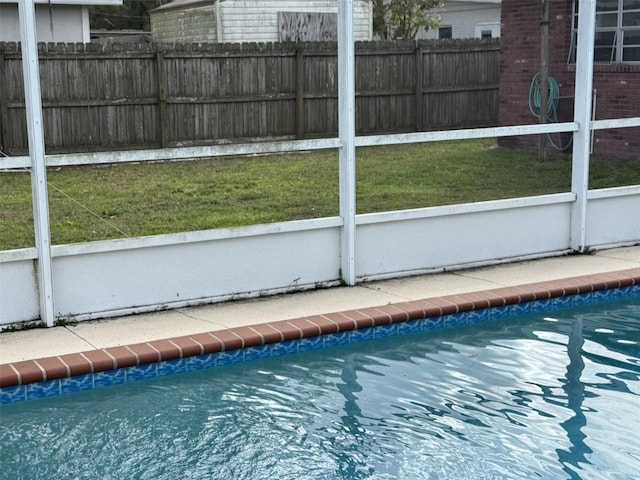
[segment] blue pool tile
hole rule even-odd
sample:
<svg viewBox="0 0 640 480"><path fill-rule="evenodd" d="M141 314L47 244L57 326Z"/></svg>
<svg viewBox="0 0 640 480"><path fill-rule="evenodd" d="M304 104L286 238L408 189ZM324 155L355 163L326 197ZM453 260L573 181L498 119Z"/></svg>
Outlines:
<svg viewBox="0 0 640 480"><path fill-rule="evenodd" d="M0 388L0 404L10 404L12 403L26 400L26 387L23 385L16 385L18 386L6 387Z"/></svg>
<svg viewBox="0 0 640 480"><path fill-rule="evenodd" d="M465 325L470 323L468 313L472 312L463 312L449 315L445 317L445 327L456 327Z"/></svg>
<svg viewBox="0 0 640 480"><path fill-rule="evenodd" d="M541 313L549 311L553 309L553 304L552 299L548 298L547 299L543 299L532 302L531 313Z"/></svg>
<svg viewBox="0 0 640 480"><path fill-rule="evenodd" d="M392 336L398 335L398 324L389 324L385 325L382 325L375 327L375 338L377 339L382 338L386 338Z"/></svg>
<svg viewBox="0 0 640 480"><path fill-rule="evenodd" d="M640 285L632 285L634 286L623 287L612 289L598 291L592 293L593 302L606 301L616 300L628 298L636 297L640 295Z"/></svg>
<svg viewBox="0 0 640 480"><path fill-rule="evenodd" d="M272 346L268 344L262 345L246 348L244 351L244 360L247 361L260 359L265 358L272 356Z"/></svg>
<svg viewBox="0 0 640 480"><path fill-rule="evenodd" d="M157 372L158 376L164 376L176 373L185 373L187 370L187 363L184 358L175 359L159 362L157 368Z"/></svg>
<svg viewBox="0 0 640 480"><path fill-rule="evenodd" d="M94 376L91 372L90 374L81 375L60 379L60 388L62 394L85 390L89 390L94 388Z"/></svg>
<svg viewBox="0 0 640 480"><path fill-rule="evenodd" d="M593 292L593 296L594 302L599 301L608 301L622 299L627 297L630 291L630 287L624 287L622 288L612 289Z"/></svg>
<svg viewBox="0 0 640 480"><path fill-rule="evenodd" d="M640 295L640 285L633 285L635 286L623 287L606 291L608 295L607 300L615 300L619 299L635 297Z"/></svg>
<svg viewBox="0 0 640 480"><path fill-rule="evenodd" d="M145 379L154 378L158 376L157 369L158 363L150 363L141 365L129 367L125 369L126 381L142 380Z"/></svg>
<svg viewBox="0 0 640 480"><path fill-rule="evenodd" d="M599 291L596 291L591 293L591 298L592 302L599 302L608 301L613 299L616 298L612 296L611 291L612 290L603 290Z"/></svg>
<svg viewBox="0 0 640 480"><path fill-rule="evenodd" d="M610 290L603 290L592 292L592 298L594 302L598 302L611 300L616 298L615 295L615 291L621 289L612 289Z"/></svg>
<svg viewBox="0 0 640 480"><path fill-rule="evenodd" d="M351 331L350 339L351 343L370 340L374 339L374 327L370 327L366 328L363 328Z"/></svg>
<svg viewBox="0 0 640 480"><path fill-rule="evenodd" d="M490 317L489 310L488 308L481 308L483 309L479 309L472 311L474 312L468 312L471 314L469 318L469 320L473 323L478 323L488 321Z"/></svg>
<svg viewBox="0 0 640 480"><path fill-rule="evenodd" d="M94 375L94 383L95 387L105 387L120 384L126 382L126 377L124 369L117 369L108 371L96 372Z"/></svg>
<svg viewBox="0 0 640 480"><path fill-rule="evenodd" d="M568 296L563 296L559 297L556 297L552 299L551 300L551 305L553 309L567 308L572 306L574 304L573 303L572 299Z"/></svg>
<svg viewBox="0 0 640 480"><path fill-rule="evenodd" d="M587 305L591 303L593 303L593 294L594 293L590 292L588 293L584 293L573 296L574 298L574 306L578 306Z"/></svg>
<svg viewBox="0 0 640 480"><path fill-rule="evenodd" d="M501 319L506 318L513 315L512 310L512 305L505 305L491 308L489 312L489 318L493 320L496 319Z"/></svg>
<svg viewBox="0 0 640 480"><path fill-rule="evenodd" d="M217 361L218 353L211 353L189 357L186 357L187 371L195 371L213 367L217 366Z"/></svg>
<svg viewBox="0 0 640 480"><path fill-rule="evenodd" d="M300 341L298 340L290 340L292 341L287 341L275 343L270 345L272 351L272 355L275 356L286 355L294 353L298 353Z"/></svg>
<svg viewBox="0 0 640 480"><path fill-rule="evenodd" d="M445 326L445 322L446 316L439 316L437 317L431 317L420 320L421 324L421 330L425 332L437 329L444 328Z"/></svg>
<svg viewBox="0 0 640 480"><path fill-rule="evenodd" d="M422 320L408 320L410 321L403 322L398 324L398 333L401 335L406 334L417 333L422 331Z"/></svg>
<svg viewBox="0 0 640 480"><path fill-rule="evenodd" d="M243 349L237 349L218 353L217 362L217 366L222 366L242 362L244 359Z"/></svg>
<svg viewBox="0 0 640 480"><path fill-rule="evenodd" d="M312 337L304 338L299 341L298 351L303 352L317 350L324 348L324 336L316 336Z"/></svg>
<svg viewBox="0 0 640 480"><path fill-rule="evenodd" d="M60 382L59 378L54 380L44 381L36 383L26 385L26 399L28 400L58 395L61 393L60 388Z"/></svg>
<svg viewBox="0 0 640 480"><path fill-rule="evenodd" d="M350 331L343 331L345 332L340 332L332 334L325 335L324 342L324 347L330 347L349 344L350 342Z"/></svg>
<svg viewBox="0 0 640 480"><path fill-rule="evenodd" d="M535 307L534 302L524 302L516 304L509 305L510 316L514 316L527 315L534 312Z"/></svg>
<svg viewBox="0 0 640 480"><path fill-rule="evenodd" d="M443 325L446 327L460 326L473 324L483 322L489 320L489 311L486 309L479 309L465 312L461 312L444 317L445 324Z"/></svg>

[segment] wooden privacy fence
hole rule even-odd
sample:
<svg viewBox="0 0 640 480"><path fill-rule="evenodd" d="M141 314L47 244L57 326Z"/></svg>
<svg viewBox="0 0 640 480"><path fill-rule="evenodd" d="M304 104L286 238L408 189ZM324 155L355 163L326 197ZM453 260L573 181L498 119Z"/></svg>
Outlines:
<svg viewBox="0 0 640 480"><path fill-rule="evenodd" d="M223 142L324 137L336 135L338 126L337 88L338 84L336 43L226 44L39 44L45 140L48 153L130 149L214 144ZM356 128L358 134L375 134L490 126L498 124L499 40L470 40L387 42L364 42L356 44ZM18 155L28 151L20 50L16 43L0 43L0 148L5 154Z"/></svg>

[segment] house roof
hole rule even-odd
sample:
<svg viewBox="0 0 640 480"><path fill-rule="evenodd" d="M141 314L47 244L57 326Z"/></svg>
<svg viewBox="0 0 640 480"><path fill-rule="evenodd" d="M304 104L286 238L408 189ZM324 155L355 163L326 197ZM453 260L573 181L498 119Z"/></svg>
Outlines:
<svg viewBox="0 0 640 480"><path fill-rule="evenodd" d="M150 12L155 12L176 9L208 5L214 4L217 0L175 0L171 2L154 9L150 10Z"/></svg>

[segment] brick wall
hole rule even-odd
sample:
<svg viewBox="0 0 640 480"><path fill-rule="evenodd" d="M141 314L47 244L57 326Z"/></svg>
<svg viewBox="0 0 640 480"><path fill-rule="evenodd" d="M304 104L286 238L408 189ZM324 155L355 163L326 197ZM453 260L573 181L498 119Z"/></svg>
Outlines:
<svg viewBox="0 0 640 480"><path fill-rule="evenodd" d="M499 119L501 125L519 125L536 123L537 119L530 112L528 102L531 80L540 67L540 34L541 2L526 2L519 0L502 0L502 13L501 65ZM595 65L593 86L596 91L596 119L640 116L640 65ZM572 121L573 115L575 64L568 64L571 36L572 0L557 0L550 3L549 43L550 47L549 74L557 80L560 88L559 121ZM640 159L640 129L636 128L596 131L594 138L594 155L599 156ZM537 148L538 141L537 136L503 138L500 144L530 149ZM553 139L557 144L568 145L569 135L554 135Z"/></svg>

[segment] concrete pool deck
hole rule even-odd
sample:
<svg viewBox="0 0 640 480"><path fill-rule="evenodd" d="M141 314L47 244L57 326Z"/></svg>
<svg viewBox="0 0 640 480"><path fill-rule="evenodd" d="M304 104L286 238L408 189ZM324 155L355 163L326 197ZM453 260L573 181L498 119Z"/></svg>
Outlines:
<svg viewBox="0 0 640 480"><path fill-rule="evenodd" d="M375 325L411 320L426 312L427 316L508 304L618 286L640 284L640 245L599 251L589 255L571 255L456 271L365 283L352 287L339 287L142 314L55 327L0 333L0 384L4 386L152 362L185 356L262 344Z"/></svg>

